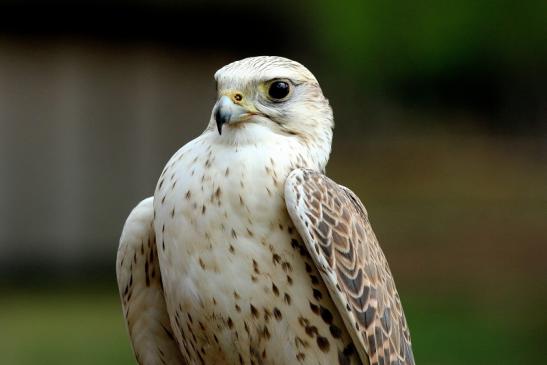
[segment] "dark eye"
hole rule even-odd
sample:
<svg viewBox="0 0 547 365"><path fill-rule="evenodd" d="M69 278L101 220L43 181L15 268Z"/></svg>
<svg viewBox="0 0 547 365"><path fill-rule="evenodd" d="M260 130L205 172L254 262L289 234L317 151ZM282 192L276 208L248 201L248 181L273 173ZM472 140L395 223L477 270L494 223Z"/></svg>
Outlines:
<svg viewBox="0 0 547 365"><path fill-rule="evenodd" d="M268 93L271 98L275 100L280 100L284 98L288 95L290 90L290 86L288 82L282 81L276 81L271 84L269 88Z"/></svg>

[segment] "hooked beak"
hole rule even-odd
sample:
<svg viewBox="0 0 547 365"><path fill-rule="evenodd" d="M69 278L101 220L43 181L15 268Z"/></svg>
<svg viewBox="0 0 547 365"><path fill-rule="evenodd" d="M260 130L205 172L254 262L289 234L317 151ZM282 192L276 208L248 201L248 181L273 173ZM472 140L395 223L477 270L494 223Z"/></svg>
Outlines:
<svg viewBox="0 0 547 365"><path fill-rule="evenodd" d="M228 96L224 95L219 99L214 108L214 116L219 134L222 135L222 128L224 124L228 124L237 122L241 121L246 117L254 113L251 113L243 107L234 103Z"/></svg>

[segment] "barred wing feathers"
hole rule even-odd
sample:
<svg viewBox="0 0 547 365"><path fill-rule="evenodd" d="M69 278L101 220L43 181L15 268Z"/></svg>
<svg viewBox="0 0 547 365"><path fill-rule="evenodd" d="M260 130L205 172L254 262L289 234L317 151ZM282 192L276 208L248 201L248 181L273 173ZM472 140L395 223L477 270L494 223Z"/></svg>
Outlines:
<svg viewBox="0 0 547 365"><path fill-rule="evenodd" d="M340 185L318 172L298 168L290 174L285 184L285 198L288 211L309 252L320 272L353 340L363 362L373 364L414 364L409 331L398 293L386 259L372 230L366 210L356 195L350 190Z"/></svg>

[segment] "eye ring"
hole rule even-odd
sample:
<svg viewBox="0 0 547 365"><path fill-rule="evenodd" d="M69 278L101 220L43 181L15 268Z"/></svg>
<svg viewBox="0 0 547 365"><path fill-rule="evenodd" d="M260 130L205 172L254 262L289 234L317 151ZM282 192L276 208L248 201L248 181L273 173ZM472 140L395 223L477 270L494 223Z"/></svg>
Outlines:
<svg viewBox="0 0 547 365"><path fill-rule="evenodd" d="M281 101L287 97L290 93L291 91L291 87L289 82L284 80L276 80L271 83L268 88L268 96L274 101Z"/></svg>

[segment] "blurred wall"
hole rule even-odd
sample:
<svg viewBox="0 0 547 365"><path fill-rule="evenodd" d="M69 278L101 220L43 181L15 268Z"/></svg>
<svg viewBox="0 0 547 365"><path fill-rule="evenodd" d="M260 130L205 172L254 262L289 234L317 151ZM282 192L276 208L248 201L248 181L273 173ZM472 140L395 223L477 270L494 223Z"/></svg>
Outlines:
<svg viewBox="0 0 547 365"><path fill-rule="evenodd" d="M42 42L38 44L1 39L0 44L0 134L1 144L0 174L2 203L0 207L0 259L4 268L15 262L35 261L34 264L61 262L68 265L78 265L84 260L113 257L116 238L130 207L136 204L135 196L144 198L153 192L157 176L170 155L186 141L199 133L206 126L214 100L214 85L212 74L222 64L218 56L178 51L171 52L147 46L116 46L93 43Z"/></svg>

